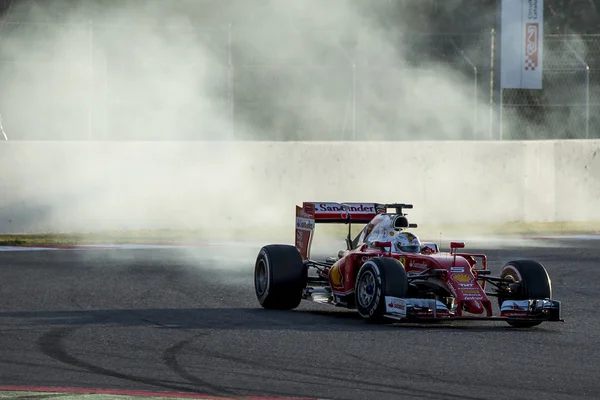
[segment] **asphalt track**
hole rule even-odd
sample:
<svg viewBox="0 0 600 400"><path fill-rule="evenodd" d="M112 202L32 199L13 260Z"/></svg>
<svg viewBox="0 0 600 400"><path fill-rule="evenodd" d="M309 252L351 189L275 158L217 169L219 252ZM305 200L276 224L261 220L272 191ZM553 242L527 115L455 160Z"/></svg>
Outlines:
<svg viewBox="0 0 600 400"><path fill-rule="evenodd" d="M466 322L429 325L400 324L377 326L363 322L355 313L306 302L294 312L272 312L258 308L252 284L252 264L257 248L222 248L4 252L0 253L0 385L37 386L192 392L223 396L245 395L306 397L336 399L591 399L600 397L600 317L596 310L600 304L600 241L558 242L542 247L487 250L492 271L497 272L503 262L516 258L535 258L545 264L553 281L554 297L563 302L565 323L548 323L530 330L517 330L502 322Z"/></svg>

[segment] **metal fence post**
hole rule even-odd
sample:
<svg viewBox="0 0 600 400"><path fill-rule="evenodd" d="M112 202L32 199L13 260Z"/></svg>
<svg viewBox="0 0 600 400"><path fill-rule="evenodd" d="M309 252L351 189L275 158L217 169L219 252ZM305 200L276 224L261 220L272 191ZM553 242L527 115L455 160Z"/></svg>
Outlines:
<svg viewBox="0 0 600 400"><path fill-rule="evenodd" d="M489 42L489 46L485 46L489 49L489 99L488 104L489 108L488 115L488 140L492 140L494 136L494 120L495 112L494 114L495 86L495 55L494 51L495 45L495 30L496 29L492 28L488 37Z"/></svg>
<svg viewBox="0 0 600 400"><path fill-rule="evenodd" d="M585 138L589 140L589 134L590 114L589 110L590 92L589 88L590 84L589 76L590 72L590 68L588 64L572 46L569 42L566 35L564 39L566 45L573 54L578 61L585 67L585 89L584 93L585 101Z"/></svg>
<svg viewBox="0 0 600 400"><path fill-rule="evenodd" d="M586 65L586 95L585 93L586 99L586 139L589 139L590 114L590 69L589 65Z"/></svg>
<svg viewBox="0 0 600 400"><path fill-rule="evenodd" d="M233 88L234 78L234 74L232 54L232 43L233 39L232 24L230 23L228 27L228 75L229 83L228 81L229 101L229 116L230 120L229 133L229 138L233 140L235 135L234 132L234 93Z"/></svg>
<svg viewBox="0 0 600 400"><path fill-rule="evenodd" d="M94 93L94 78L93 55L93 35L92 20L89 20L88 30L89 32L89 55L88 53L89 61L89 78L88 119L88 140L92 140L93 134L93 109L94 103L93 99Z"/></svg>
<svg viewBox="0 0 600 400"><path fill-rule="evenodd" d="M460 54L463 59L468 63L473 70L474 75L473 90L473 99L474 103L473 116L473 139L477 140L478 122L478 70L476 66L472 61L465 53L456 43L452 37L451 42L456 51Z"/></svg>

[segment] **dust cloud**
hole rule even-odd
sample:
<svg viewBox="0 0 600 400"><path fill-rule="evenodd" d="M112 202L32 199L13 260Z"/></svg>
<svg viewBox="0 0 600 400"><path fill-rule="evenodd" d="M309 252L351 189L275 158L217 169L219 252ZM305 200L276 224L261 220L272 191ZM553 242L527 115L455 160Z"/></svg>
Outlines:
<svg viewBox="0 0 600 400"><path fill-rule="evenodd" d="M3 64L0 112L10 141L0 146L2 171L1 230L8 233L154 229L195 230L203 239L293 243L294 206L304 201L398 201L414 203L417 222L423 225L435 222L458 223L469 214L488 222L502 216L518 185L505 178L520 176L519 165L493 165L483 174L484 165L504 153L487 152L465 162L470 155L455 143L450 158L431 161L436 149L419 150L413 142L397 143L397 156L383 161L379 155L392 143L356 143L332 152L325 143L299 144L299 140L391 140L487 139L488 87L475 85L475 47L446 44L457 51L440 61L440 37L417 35L402 39L412 28L424 33L435 30L422 7L427 1L406 3L390 21L391 2L343 1L169 1L170 10L161 9L158 2L134 1L73 2L45 1L38 8L17 0L4 18L0 46ZM492 202L486 190L470 191L467 182L484 180L487 188L507 189ZM455 187L468 194L446 199L443 194ZM289 141L267 147L260 142L274 139ZM51 23L58 15L64 24ZM365 175L378 179L366 182Z"/></svg>

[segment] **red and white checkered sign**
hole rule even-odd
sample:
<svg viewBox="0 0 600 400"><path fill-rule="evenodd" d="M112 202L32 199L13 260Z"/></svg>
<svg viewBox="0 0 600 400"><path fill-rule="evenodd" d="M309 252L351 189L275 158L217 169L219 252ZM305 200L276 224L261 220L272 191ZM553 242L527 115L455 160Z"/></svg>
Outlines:
<svg viewBox="0 0 600 400"><path fill-rule="evenodd" d="M539 23L527 23L525 31L525 70L535 70L538 65L539 59Z"/></svg>
<svg viewBox="0 0 600 400"><path fill-rule="evenodd" d="M500 62L501 78L500 86L504 89L520 89L539 90L543 88L544 36L544 0L498 0L500 6L501 28L501 53Z"/></svg>

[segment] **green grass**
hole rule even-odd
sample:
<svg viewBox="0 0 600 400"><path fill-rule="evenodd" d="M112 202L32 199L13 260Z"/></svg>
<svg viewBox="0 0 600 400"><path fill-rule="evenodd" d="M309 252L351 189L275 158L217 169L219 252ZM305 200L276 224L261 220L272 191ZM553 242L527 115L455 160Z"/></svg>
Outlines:
<svg viewBox="0 0 600 400"><path fill-rule="evenodd" d="M129 231L117 231L70 233L9 234L0 235L0 246L28 246L61 245L104 244L163 244L202 241L207 241L212 238L204 231L180 231L158 230L133 230ZM213 240L218 240L224 238L224 235L211 235Z"/></svg>
<svg viewBox="0 0 600 400"><path fill-rule="evenodd" d="M224 229L172 230L127 230L96 232L17 234L8 234L0 235L0 246L37 246L60 245L109 244L170 244L233 241L245 242L252 241L268 243L273 242L293 243L294 227L291 225L286 227L282 226L250 228ZM437 238L441 232L445 237L452 236L458 239L462 236L485 235L523 235L600 234L600 221L593 222L533 223L526 223L520 222L486 225L438 226L423 226L413 230L423 238ZM343 240L347 231L347 225L317 225L315 239L319 240L325 237ZM354 226L353 235L357 234L363 226Z"/></svg>

